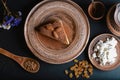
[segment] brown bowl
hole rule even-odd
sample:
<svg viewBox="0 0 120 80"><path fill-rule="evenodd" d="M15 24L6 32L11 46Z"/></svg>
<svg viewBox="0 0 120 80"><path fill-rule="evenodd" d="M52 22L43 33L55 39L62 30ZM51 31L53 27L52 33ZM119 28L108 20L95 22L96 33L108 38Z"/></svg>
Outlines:
<svg viewBox="0 0 120 80"><path fill-rule="evenodd" d="M86 45L88 41L90 32L90 28L88 20L85 14L81 8L77 4L70 0L46 0L39 3L32 9L27 17L25 24L24 33L26 42L29 48L33 53L36 56L40 59L48 63L57 64L67 63L68 62L74 59L80 55L85 48ZM58 17L59 18L68 24L71 29L73 30L74 36L73 40L71 41L70 45L66 45L59 43L59 42L44 36L40 34L35 30L36 28L37 27L51 20L56 17ZM68 33L71 33L71 31L68 31Z"/></svg>
<svg viewBox="0 0 120 80"><path fill-rule="evenodd" d="M105 14L105 7L103 3L99 1L95 1L91 3L88 8L88 13L93 20L99 20L103 18Z"/></svg>
<svg viewBox="0 0 120 80"><path fill-rule="evenodd" d="M114 14L116 6L116 4L112 6L109 11L108 11L106 20L108 29L114 34L117 36L120 36L120 28L115 22L114 18Z"/></svg>
<svg viewBox="0 0 120 80"><path fill-rule="evenodd" d="M120 43L119 45L120 41L119 38L118 38L115 36L111 34L102 34L98 36L93 39L89 46L88 53L89 58L92 64L97 68L104 71L111 70L115 69L116 68L120 65ZM104 41L107 39L105 38L110 38L113 37L118 41L118 43L116 47L117 51L117 55L118 55L116 58L116 59L115 63L114 63L110 65L101 66L94 58L91 57L93 56L91 56L94 51L93 52L94 47L99 40L103 40Z"/></svg>

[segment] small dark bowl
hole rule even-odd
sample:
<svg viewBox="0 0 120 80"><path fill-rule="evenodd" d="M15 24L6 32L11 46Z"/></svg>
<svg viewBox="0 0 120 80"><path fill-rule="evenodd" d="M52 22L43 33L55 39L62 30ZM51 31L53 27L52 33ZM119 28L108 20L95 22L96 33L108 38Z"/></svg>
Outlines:
<svg viewBox="0 0 120 80"><path fill-rule="evenodd" d="M99 1L95 1L91 3L88 8L88 13L93 20L99 20L103 18L105 14L105 7L103 3Z"/></svg>

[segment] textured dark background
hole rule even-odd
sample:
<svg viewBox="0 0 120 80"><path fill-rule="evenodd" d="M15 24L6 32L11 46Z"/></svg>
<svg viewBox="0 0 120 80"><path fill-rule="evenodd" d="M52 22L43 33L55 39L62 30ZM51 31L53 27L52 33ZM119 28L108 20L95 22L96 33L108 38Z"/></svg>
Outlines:
<svg viewBox="0 0 120 80"><path fill-rule="evenodd" d="M0 30L0 47L1 47L17 55L25 56L30 57L36 59L40 62L41 66L41 67L38 73L34 74L29 73L23 70L17 63L10 59L2 55L0 55L0 80L71 80L64 74L64 70L69 68L69 66L73 65L73 62L65 63L67 64L58 65L54 65L46 63L36 58L28 48L25 42L24 35L24 26L25 20L29 12L35 5L41 1L42 0L8 0L7 3L10 9L13 10L19 10L23 12L23 19L21 24L17 27L15 27L9 30L9 31L1 29ZM88 60L87 52L89 44L94 37L102 33L110 33L106 25L106 14L105 16L102 20L98 21L95 21L91 19L88 15L87 11L88 5L89 5L91 1L89 0L72 0L75 2L80 6L81 6L85 13L88 17L90 23L90 27L91 31L90 38L87 46L84 51L78 58L79 60L86 59ZM120 67L117 68L117 69L110 71L106 71L106 72L99 70L94 67L94 74L88 79L91 80L120 80ZM120 2L120 0L99 0L102 1L105 5L106 9L106 13L107 13L110 7L114 4ZM86 80L80 77L79 79L82 80ZM1 10L1 4L0 6L0 10ZM2 14L2 11L0 11L1 13L0 14Z"/></svg>

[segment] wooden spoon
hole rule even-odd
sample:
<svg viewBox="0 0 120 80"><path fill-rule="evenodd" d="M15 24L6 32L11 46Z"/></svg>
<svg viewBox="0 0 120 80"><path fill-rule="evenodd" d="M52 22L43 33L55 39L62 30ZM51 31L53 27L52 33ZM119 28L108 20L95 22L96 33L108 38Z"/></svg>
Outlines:
<svg viewBox="0 0 120 80"><path fill-rule="evenodd" d="M40 67L40 66L39 62L33 59L27 57L23 57L15 55L10 52L7 51L7 50L0 48L0 54L1 54L10 58L17 62L23 69L29 72L34 73L38 72L38 71Z"/></svg>

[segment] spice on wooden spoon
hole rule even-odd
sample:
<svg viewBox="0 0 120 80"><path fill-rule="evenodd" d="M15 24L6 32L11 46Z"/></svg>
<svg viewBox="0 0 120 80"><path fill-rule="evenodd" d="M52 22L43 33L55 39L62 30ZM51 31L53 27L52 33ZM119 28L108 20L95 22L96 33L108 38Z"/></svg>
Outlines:
<svg viewBox="0 0 120 80"><path fill-rule="evenodd" d="M7 51L7 50L0 48L0 54L4 55L14 60L15 61L25 70L32 73L35 73L39 71L40 66L39 62L33 59L27 57L23 57L15 55L10 52Z"/></svg>

